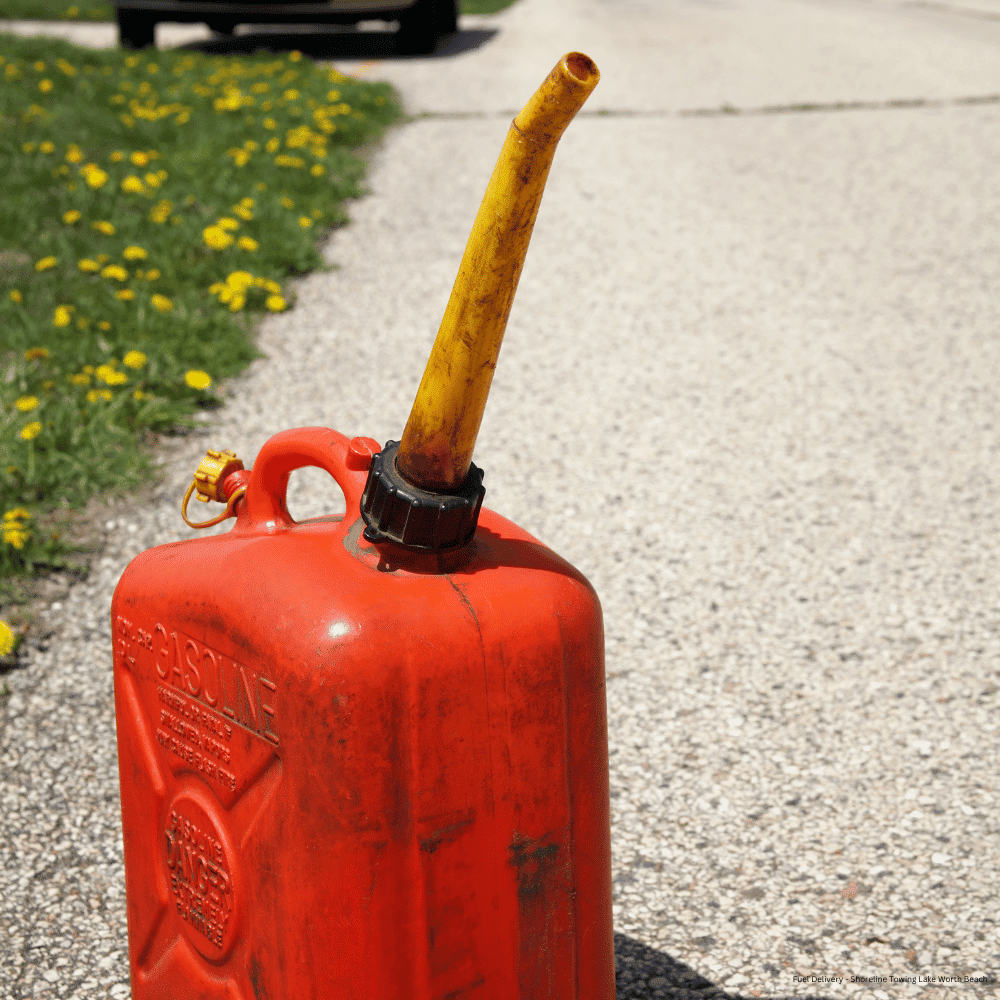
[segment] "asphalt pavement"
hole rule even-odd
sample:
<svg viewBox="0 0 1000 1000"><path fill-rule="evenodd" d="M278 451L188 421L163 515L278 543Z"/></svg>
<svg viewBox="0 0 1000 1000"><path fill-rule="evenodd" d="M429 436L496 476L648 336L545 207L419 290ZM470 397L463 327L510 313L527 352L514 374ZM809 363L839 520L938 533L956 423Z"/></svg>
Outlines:
<svg viewBox="0 0 1000 1000"><path fill-rule="evenodd" d="M544 541L589 576L602 600L606 623L618 997L996 997L1000 972L1000 575L1000 377L1000 1L848 0L523 0L496 16L463 18L459 35L428 58L396 58L379 31L339 34L253 29L223 43L198 26L160 26L157 44L236 52L264 43L298 49L352 74L393 82L411 118L371 152L370 191L324 249L335 270L296 280L296 309L264 320L259 343L268 356L227 386L228 401L196 435L162 443L166 479L138 504L119 504L97 513L105 547L89 578L58 595L0 706L0 994L16 997L127 997L126 931L111 680L110 596L127 561L148 546L191 536L176 508L205 447L232 447L248 465L271 433L315 424L385 440L400 436L482 194L511 119L564 51L586 51L603 80L559 144L476 448L491 506ZM289 506L298 518L333 512L341 502L325 474L295 473ZM7 28L114 45L113 27L19 24Z"/></svg>

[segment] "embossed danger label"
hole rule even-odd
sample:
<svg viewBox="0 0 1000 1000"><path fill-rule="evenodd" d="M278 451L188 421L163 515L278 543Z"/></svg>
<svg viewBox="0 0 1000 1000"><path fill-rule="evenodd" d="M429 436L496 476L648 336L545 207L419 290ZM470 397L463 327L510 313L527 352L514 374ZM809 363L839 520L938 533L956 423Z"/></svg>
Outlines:
<svg viewBox="0 0 1000 1000"><path fill-rule="evenodd" d="M220 827L199 803L182 794L172 804L168 811L165 826L165 863L177 913L183 922L187 937L202 955L210 959L220 959L228 953L235 939L237 893L234 876L232 852Z"/></svg>

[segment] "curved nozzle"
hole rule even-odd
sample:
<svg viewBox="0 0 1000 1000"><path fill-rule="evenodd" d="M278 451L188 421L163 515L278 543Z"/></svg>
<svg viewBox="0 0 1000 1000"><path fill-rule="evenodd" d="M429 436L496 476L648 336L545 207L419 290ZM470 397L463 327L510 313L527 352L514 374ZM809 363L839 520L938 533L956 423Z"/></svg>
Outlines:
<svg viewBox="0 0 1000 1000"><path fill-rule="evenodd" d="M399 446L395 467L406 480L426 491L450 491L460 487L467 475L505 329L546 180L559 138L601 77L595 64L584 54L573 52L563 56L539 89L513 121L473 227L452 293Z"/></svg>

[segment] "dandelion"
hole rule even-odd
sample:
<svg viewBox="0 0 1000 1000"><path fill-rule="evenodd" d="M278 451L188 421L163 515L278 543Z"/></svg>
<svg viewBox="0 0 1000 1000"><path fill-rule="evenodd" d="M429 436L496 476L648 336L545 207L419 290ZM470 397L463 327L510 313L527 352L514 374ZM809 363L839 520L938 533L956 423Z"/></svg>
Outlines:
<svg viewBox="0 0 1000 1000"><path fill-rule="evenodd" d="M130 289L122 289L115 293L116 298L126 301L134 299L135 295L134 291Z"/></svg>
<svg viewBox="0 0 1000 1000"><path fill-rule="evenodd" d="M27 142L22 144L22 152L26 153L32 153L36 148L36 144L31 142Z"/></svg>
<svg viewBox="0 0 1000 1000"><path fill-rule="evenodd" d="M133 393L133 398L137 401L141 401L145 399L150 398L152 394L143 392L137 388Z"/></svg>
<svg viewBox="0 0 1000 1000"><path fill-rule="evenodd" d="M128 273L124 268L119 265L108 265L101 270L101 277L114 279L120 281L125 281L128 277Z"/></svg>
<svg viewBox="0 0 1000 1000"><path fill-rule="evenodd" d="M111 153L109 158L113 162L121 162L124 158L124 154L120 151L115 150Z"/></svg>
<svg viewBox="0 0 1000 1000"><path fill-rule="evenodd" d="M107 221L95 221L91 227L105 235L113 235L115 232L115 228L113 224Z"/></svg>
<svg viewBox="0 0 1000 1000"><path fill-rule="evenodd" d="M100 266L98 262L94 260L85 258L80 260L78 263L78 267L81 271L88 272L96 272Z"/></svg>
<svg viewBox="0 0 1000 1000"><path fill-rule="evenodd" d="M112 398L112 393L106 389L92 389L88 391L86 398L88 402L94 403L99 400L110 401Z"/></svg>
<svg viewBox="0 0 1000 1000"><path fill-rule="evenodd" d="M287 101L292 101L298 99L300 95L298 91L290 88L284 91L283 95L283 99Z"/></svg>
<svg viewBox="0 0 1000 1000"><path fill-rule="evenodd" d="M25 425L21 430L19 434L19 437L25 440L30 440L36 437L42 431L42 424L36 420Z"/></svg>
<svg viewBox="0 0 1000 1000"><path fill-rule="evenodd" d="M189 370L185 375L185 382L191 388L198 390L202 390L211 385L212 380L210 376L205 372L197 370Z"/></svg>
<svg viewBox="0 0 1000 1000"><path fill-rule="evenodd" d="M13 630L6 621L0 620L0 656L8 656L13 650L16 636Z"/></svg>
<svg viewBox="0 0 1000 1000"><path fill-rule="evenodd" d="M151 268L146 273L146 279L149 281L154 281L160 278L161 272L155 268Z"/></svg>
<svg viewBox="0 0 1000 1000"><path fill-rule="evenodd" d="M46 256L35 263L34 267L38 273L56 266L58 262L56 256Z"/></svg>
<svg viewBox="0 0 1000 1000"><path fill-rule="evenodd" d="M95 371L95 376L98 380L103 382L108 385L117 385L125 383L127 380L125 373L117 371L111 364L102 364L97 367Z"/></svg>
<svg viewBox="0 0 1000 1000"><path fill-rule="evenodd" d="M50 141L44 141L39 144L39 151L48 154L54 152L55 148L54 144Z"/></svg>
<svg viewBox="0 0 1000 1000"><path fill-rule="evenodd" d="M218 220L217 225L227 231L233 231L239 228L239 224L236 220L229 217L224 217Z"/></svg>
<svg viewBox="0 0 1000 1000"><path fill-rule="evenodd" d="M137 369L141 367L146 363L147 357L143 352L132 349L123 358L123 364L132 369Z"/></svg>
<svg viewBox="0 0 1000 1000"><path fill-rule="evenodd" d="M237 246L240 248L251 252L257 250L259 245L257 241L250 237L246 236L242 236L237 241Z"/></svg>
<svg viewBox="0 0 1000 1000"><path fill-rule="evenodd" d="M38 359L44 359L49 356L49 352L47 348L41 347L37 347L25 351L25 356L26 360L30 361Z"/></svg>
<svg viewBox="0 0 1000 1000"><path fill-rule="evenodd" d="M265 304L266 308L271 311L276 312L284 310L286 306L286 301L281 295L274 294L267 297Z"/></svg>
<svg viewBox="0 0 1000 1000"><path fill-rule="evenodd" d="M122 190L128 193L142 193L146 190L141 179L134 175L130 175L122 179L120 186Z"/></svg>
<svg viewBox="0 0 1000 1000"><path fill-rule="evenodd" d="M39 401L37 397L33 396L24 396L19 398L15 402L16 408L21 412L29 412L38 407Z"/></svg>
<svg viewBox="0 0 1000 1000"><path fill-rule="evenodd" d="M163 179L158 171L157 173L149 173L145 174L143 179L149 187L155 188L162 184Z"/></svg>
<svg viewBox="0 0 1000 1000"><path fill-rule="evenodd" d="M81 211L73 209L75 210L70 210L65 213L62 218L64 223L70 225L76 223L81 217Z"/></svg>
<svg viewBox="0 0 1000 1000"><path fill-rule="evenodd" d="M130 161L137 167L144 167L149 163L150 157L145 153L141 151L135 151L129 156Z"/></svg>
<svg viewBox="0 0 1000 1000"><path fill-rule="evenodd" d="M311 167L310 172L311 174L316 177L322 176L325 172L325 168L319 164L315 164Z"/></svg>
<svg viewBox="0 0 1000 1000"><path fill-rule="evenodd" d="M307 216L301 216L298 220L298 224L303 228L307 228L313 225L312 219Z"/></svg>
<svg viewBox="0 0 1000 1000"><path fill-rule="evenodd" d="M69 325L71 321L70 309L65 305L60 305L55 308L53 318L53 325L57 327L64 327Z"/></svg>
<svg viewBox="0 0 1000 1000"><path fill-rule="evenodd" d="M292 209L294 206L294 201L287 196L283 196L280 200L281 205L287 209Z"/></svg>
<svg viewBox="0 0 1000 1000"><path fill-rule="evenodd" d="M151 298L152 305L159 311L162 312L173 310L173 302L167 297L161 294L154 294Z"/></svg>
<svg viewBox="0 0 1000 1000"><path fill-rule="evenodd" d="M203 237L204 241L210 248L218 250L224 250L233 243L233 237L218 225L213 225L203 229Z"/></svg>
<svg viewBox="0 0 1000 1000"><path fill-rule="evenodd" d="M240 205L233 206L232 210L235 215L237 215L245 221L250 221L253 217L253 213L251 209L240 204Z"/></svg>
<svg viewBox="0 0 1000 1000"><path fill-rule="evenodd" d="M123 252L123 257L129 261L133 261L146 259L148 255L146 250L140 247L133 245L129 245Z"/></svg>
<svg viewBox="0 0 1000 1000"><path fill-rule="evenodd" d="M98 325L101 330L107 331L111 329L111 324L107 321L101 321Z"/></svg>
<svg viewBox="0 0 1000 1000"><path fill-rule="evenodd" d="M161 200L150 212L148 217L150 221L159 224L165 223L169 217L172 210L172 203L168 200Z"/></svg>
<svg viewBox="0 0 1000 1000"><path fill-rule="evenodd" d="M79 373L66 376L73 385L89 385L90 379L90 375L86 373Z"/></svg>
<svg viewBox="0 0 1000 1000"><path fill-rule="evenodd" d="M39 90L44 93L48 93L52 89L53 85L52 81L49 79L44 79L39 82Z"/></svg>
<svg viewBox="0 0 1000 1000"><path fill-rule="evenodd" d="M80 172L88 186L92 189L96 190L103 186L109 179L108 174L96 165L97 164L89 163L80 168Z"/></svg>
<svg viewBox="0 0 1000 1000"><path fill-rule="evenodd" d="M79 163L84 159L82 151L78 145L72 143L68 145L65 157L66 160L71 163Z"/></svg>
<svg viewBox="0 0 1000 1000"><path fill-rule="evenodd" d="M268 117L263 120L263 124L265 128L269 130L273 130L277 128L277 123L275 119Z"/></svg>
<svg viewBox="0 0 1000 1000"><path fill-rule="evenodd" d="M16 289L12 289L9 294L11 301L17 303L21 303L23 300L21 292Z"/></svg>
<svg viewBox="0 0 1000 1000"><path fill-rule="evenodd" d="M280 147L280 140L276 137L272 137L266 144L265 148L268 153L275 153Z"/></svg>

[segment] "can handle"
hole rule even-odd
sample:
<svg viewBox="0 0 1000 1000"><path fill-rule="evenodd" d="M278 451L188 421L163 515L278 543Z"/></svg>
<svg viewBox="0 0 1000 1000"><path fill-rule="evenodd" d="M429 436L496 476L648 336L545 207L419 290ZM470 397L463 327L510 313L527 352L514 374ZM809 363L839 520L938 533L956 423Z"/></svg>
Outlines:
<svg viewBox="0 0 1000 1000"><path fill-rule="evenodd" d="M362 437L349 438L333 429L321 427L304 427L287 430L274 435L263 445L252 468L245 496L245 512L252 525L269 529L289 528L297 524L287 510L286 495L290 473L302 467L314 466L324 469L334 478L344 493L349 520L352 510L357 514L372 458L381 448L374 439Z"/></svg>

